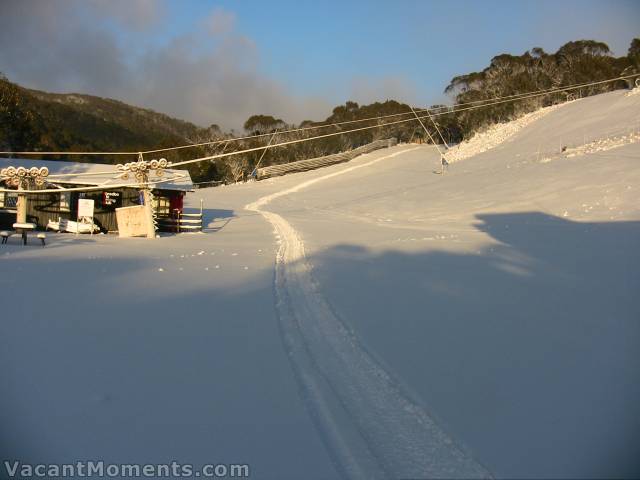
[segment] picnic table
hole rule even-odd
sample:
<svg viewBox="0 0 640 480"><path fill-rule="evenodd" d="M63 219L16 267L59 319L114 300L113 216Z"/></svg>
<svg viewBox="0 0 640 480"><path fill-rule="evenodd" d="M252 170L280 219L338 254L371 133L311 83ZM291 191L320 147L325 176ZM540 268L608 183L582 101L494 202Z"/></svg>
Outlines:
<svg viewBox="0 0 640 480"><path fill-rule="evenodd" d="M18 233L22 235L23 246L27 244L27 233L36 229L37 225L33 223L14 223L13 226L17 234Z"/></svg>

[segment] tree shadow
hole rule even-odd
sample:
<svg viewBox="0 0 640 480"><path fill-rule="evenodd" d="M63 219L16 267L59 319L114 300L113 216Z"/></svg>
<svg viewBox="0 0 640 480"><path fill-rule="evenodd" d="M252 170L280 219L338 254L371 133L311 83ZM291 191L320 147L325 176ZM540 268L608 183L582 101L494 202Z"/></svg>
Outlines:
<svg viewBox="0 0 640 480"><path fill-rule="evenodd" d="M310 258L316 277L330 302L362 341L439 419L455 437L462 440L499 477L637 477L640 473L640 273L640 221L580 223L537 212L518 213L478 215L475 227L495 240L468 254L435 249L416 253L393 251L375 253L356 245L342 245L322 251Z"/></svg>

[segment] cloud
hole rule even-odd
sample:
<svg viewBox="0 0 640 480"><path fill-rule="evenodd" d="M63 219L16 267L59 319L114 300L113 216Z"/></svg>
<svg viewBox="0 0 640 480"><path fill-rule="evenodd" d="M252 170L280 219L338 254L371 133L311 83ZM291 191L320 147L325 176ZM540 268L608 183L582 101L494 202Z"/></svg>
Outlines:
<svg viewBox="0 0 640 480"><path fill-rule="evenodd" d="M217 6L205 20L205 25L209 34L216 36L229 34L234 30L236 18L235 13L227 11Z"/></svg>
<svg viewBox="0 0 640 480"><path fill-rule="evenodd" d="M11 79L35 88L45 88L53 90L75 90L115 95L122 91L127 82L127 67L124 54L112 34L105 29L84 21L78 2L42 2L30 0L4 2L0 23L0 69Z"/></svg>
<svg viewBox="0 0 640 480"><path fill-rule="evenodd" d="M259 53L253 42L242 36L230 36L203 53L193 53L199 40L198 36L178 38L164 48L146 54L140 63L140 71L143 78L136 82L137 90L134 96L147 105L154 105L158 110L179 116L185 115L202 125L216 123L226 127L239 128L249 116L258 113L272 114L291 122L298 122L310 115L318 115L323 119L330 111L330 106L323 101L289 95L280 84L261 74L258 69Z"/></svg>
<svg viewBox="0 0 640 480"><path fill-rule="evenodd" d="M129 44L149 30L163 17L162 4L156 1L140 0L118 0L106 2L71 0L48 2L33 0L11 0L3 3L3 13L0 17L0 70L12 80L29 87L50 91L86 93L110 97L156 110L206 126L215 123L225 128L239 128L250 115L258 113L271 114L290 122L324 118L331 112L331 105L319 98L290 95L282 85L260 71L260 50L251 39L235 31L235 14L219 8L213 9L208 17L196 28L185 34L158 42L139 42L143 47L129 48Z"/></svg>
<svg viewBox="0 0 640 480"><path fill-rule="evenodd" d="M84 6L94 10L96 16L101 17L105 16L110 17L127 28L140 31L146 30L158 24L166 15L164 4L157 0L89 0Z"/></svg>

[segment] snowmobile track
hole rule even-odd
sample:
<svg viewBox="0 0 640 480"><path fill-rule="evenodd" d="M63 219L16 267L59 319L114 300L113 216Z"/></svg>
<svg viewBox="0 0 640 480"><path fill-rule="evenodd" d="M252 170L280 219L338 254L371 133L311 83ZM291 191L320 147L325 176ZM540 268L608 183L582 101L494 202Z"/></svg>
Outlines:
<svg viewBox="0 0 640 480"><path fill-rule="evenodd" d="M370 355L321 294L313 277L311 266L306 259L302 240L291 224L279 214L262 209L273 199L302 190L311 185L397 156L416 149L405 149L301 183L296 186L261 198L244 208L261 213L272 225L281 245L276 255L274 290L281 334L305 403L330 454L345 478L490 478L491 474L440 428L425 409L409 398L391 375Z"/></svg>

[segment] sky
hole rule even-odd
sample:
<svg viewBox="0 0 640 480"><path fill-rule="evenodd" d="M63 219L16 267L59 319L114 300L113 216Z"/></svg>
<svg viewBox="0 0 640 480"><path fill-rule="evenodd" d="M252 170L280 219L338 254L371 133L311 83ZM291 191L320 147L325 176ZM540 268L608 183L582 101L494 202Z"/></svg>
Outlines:
<svg viewBox="0 0 640 480"><path fill-rule="evenodd" d="M325 0L321 1L107 0L0 0L0 71L11 80L29 88L64 93L84 93L113 98L155 110L205 126L217 124L226 129L239 129L251 114L269 114L291 123L327 118L334 107L350 99L362 104L393 99L423 106L451 101L442 92L454 76L485 68L493 56L503 53L521 54L535 46L553 52L570 40L591 39L606 42L617 56L625 55L632 39L640 36L640 0L501 1Z"/></svg>

